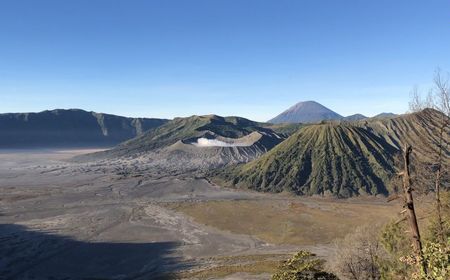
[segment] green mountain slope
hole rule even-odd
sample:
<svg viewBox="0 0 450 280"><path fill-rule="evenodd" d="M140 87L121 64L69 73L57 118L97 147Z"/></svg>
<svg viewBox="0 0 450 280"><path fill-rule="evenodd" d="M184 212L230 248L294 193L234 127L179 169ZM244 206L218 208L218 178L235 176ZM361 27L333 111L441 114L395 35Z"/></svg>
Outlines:
<svg viewBox="0 0 450 280"><path fill-rule="evenodd" d="M270 149L285 139L279 136L270 129L261 127L259 123L242 118L236 117L222 117L214 115L208 115L206 116L194 116L186 118L177 118L132 140L123 143L111 150L100 153L96 155L111 157L131 156L137 154L165 149L176 150L186 152L187 149L191 155L193 149L198 151L215 149L226 150L233 150L230 148L241 148L253 146L258 147L258 151L262 153ZM198 139L218 141L225 146L222 147L196 147Z"/></svg>
<svg viewBox="0 0 450 280"><path fill-rule="evenodd" d="M263 127L268 128L279 134L287 136L290 136L296 132L302 127L306 125L305 124L295 123L290 123L272 124L266 123L262 125Z"/></svg>
<svg viewBox="0 0 450 280"><path fill-rule="evenodd" d="M228 168L213 174L214 179L225 185L252 189L267 192L279 192L286 191L301 195L332 195L340 197L347 197L363 194L387 194L391 189L390 180L396 172L394 160L406 143L415 145L416 156L425 158L430 155L423 145L417 145L419 140L436 141L434 132L437 126L440 114L435 111L427 110L421 113L402 116L391 119L352 123L330 123L310 125L304 127L269 152L258 159L246 164ZM447 150L445 154L448 160L449 154Z"/></svg>

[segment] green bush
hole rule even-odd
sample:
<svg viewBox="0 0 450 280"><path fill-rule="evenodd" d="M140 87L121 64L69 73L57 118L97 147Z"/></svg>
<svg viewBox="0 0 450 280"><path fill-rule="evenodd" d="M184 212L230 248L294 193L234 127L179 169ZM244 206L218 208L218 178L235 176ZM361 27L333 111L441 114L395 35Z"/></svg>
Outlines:
<svg viewBox="0 0 450 280"><path fill-rule="evenodd" d="M316 258L314 254L305 251L301 251L296 254L290 259L282 264L279 268L277 272L272 276L272 280L337 280L338 278L332 274L323 271L323 267L324 261Z"/></svg>
<svg viewBox="0 0 450 280"><path fill-rule="evenodd" d="M424 245L423 252L424 259L426 266L427 272L423 271L415 272L411 273L410 280L446 280L450 279L450 237L447 243L445 244L438 242L428 242ZM401 261L414 265L418 266L418 260L412 256L402 257Z"/></svg>
<svg viewBox="0 0 450 280"><path fill-rule="evenodd" d="M387 224L381 232L380 241L387 253L386 257L379 260L379 265L381 273L381 279L388 280L399 279L397 280L409 279L406 275L409 275L412 268L412 265L401 261L401 258L411 253L411 242L409 237L405 237L405 233L406 229L405 226L399 223L392 222Z"/></svg>

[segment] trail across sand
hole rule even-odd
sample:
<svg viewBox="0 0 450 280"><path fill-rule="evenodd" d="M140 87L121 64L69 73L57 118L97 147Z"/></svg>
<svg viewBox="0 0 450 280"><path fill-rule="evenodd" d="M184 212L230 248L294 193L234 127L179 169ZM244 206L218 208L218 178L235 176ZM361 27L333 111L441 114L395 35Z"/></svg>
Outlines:
<svg viewBox="0 0 450 280"><path fill-rule="evenodd" d="M262 261L275 263L300 249L308 249L320 254L326 254L327 244L304 245L298 244L272 244L266 239L251 230L246 231L227 228L227 223L218 223L215 210L211 209L211 221L205 216L196 215L198 206L214 203L236 203L246 214L242 216L228 211L222 219L234 219L236 224L245 223L249 213L246 205L253 207L263 200L266 207L271 207L269 201L279 203L286 197L226 189L212 185L208 181L184 174L178 175L147 173L128 174L124 176L121 172L124 162L83 164L66 161L82 151L68 151L29 151L25 152L7 151L0 152L0 249L1 255L0 278L11 279L83 278L120 279L156 279L160 276L175 273L187 279L206 279L201 275L225 275L222 279L269 279L270 273L265 272L250 274L244 271L233 272L234 266L243 263L255 267ZM311 208L323 205L311 200L309 204ZM222 270L231 272L223 274Z"/></svg>

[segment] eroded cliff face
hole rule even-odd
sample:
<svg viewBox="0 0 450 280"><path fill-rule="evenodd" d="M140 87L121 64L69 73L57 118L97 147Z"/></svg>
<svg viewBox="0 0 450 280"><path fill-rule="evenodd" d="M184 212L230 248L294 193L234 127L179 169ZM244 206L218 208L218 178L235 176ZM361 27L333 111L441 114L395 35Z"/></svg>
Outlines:
<svg viewBox="0 0 450 280"><path fill-rule="evenodd" d="M160 119L130 118L106 114L85 111L76 109L64 110L60 110L45 111L38 113L16 113L0 114L0 148L25 148L48 147L55 147L112 146L140 135L149 130L157 127L167 122L167 120Z"/></svg>

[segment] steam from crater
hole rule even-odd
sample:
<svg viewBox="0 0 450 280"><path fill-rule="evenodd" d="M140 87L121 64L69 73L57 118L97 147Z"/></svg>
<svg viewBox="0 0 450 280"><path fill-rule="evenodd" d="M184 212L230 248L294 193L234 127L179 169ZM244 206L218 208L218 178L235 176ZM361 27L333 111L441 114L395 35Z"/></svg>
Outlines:
<svg viewBox="0 0 450 280"><path fill-rule="evenodd" d="M230 147L241 146L237 144L228 143L218 140L214 139L200 138L196 140L198 141L192 144L198 147Z"/></svg>

